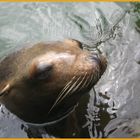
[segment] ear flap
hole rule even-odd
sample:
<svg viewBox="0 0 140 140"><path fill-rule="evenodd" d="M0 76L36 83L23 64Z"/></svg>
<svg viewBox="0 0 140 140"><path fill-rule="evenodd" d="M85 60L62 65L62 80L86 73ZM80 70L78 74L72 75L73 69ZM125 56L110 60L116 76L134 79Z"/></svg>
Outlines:
<svg viewBox="0 0 140 140"><path fill-rule="evenodd" d="M29 72L30 77L33 78L40 80L42 80L47 79L50 75L52 71L52 64L50 64L46 61L38 61L40 62L35 62L30 65Z"/></svg>
<svg viewBox="0 0 140 140"><path fill-rule="evenodd" d="M0 96L4 95L4 93L6 93L10 88L10 84L4 84L6 85L2 85L0 91Z"/></svg>

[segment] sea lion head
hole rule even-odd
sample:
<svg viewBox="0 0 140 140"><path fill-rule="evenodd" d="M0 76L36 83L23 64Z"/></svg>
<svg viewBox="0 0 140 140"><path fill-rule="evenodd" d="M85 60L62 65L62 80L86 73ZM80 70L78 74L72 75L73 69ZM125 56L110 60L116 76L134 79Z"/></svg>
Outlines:
<svg viewBox="0 0 140 140"><path fill-rule="evenodd" d="M82 95L87 93L97 82L100 78L106 68L107 64L106 58L100 54L95 53L84 50L82 50L82 45L79 41L67 39L62 42L53 42L48 44L44 43L38 43L32 47L28 47L6 57L0 64L0 70L1 74L0 78L0 101L12 112L25 121L33 123L40 123L49 122L57 119L61 117L72 110L74 106L78 103L78 101ZM5 72L1 71L5 69Z"/></svg>

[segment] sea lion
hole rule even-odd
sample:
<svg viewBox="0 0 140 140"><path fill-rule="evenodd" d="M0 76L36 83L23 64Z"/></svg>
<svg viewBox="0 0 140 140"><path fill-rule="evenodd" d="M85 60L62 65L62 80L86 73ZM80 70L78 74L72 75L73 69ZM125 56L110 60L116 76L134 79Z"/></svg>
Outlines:
<svg viewBox="0 0 140 140"><path fill-rule="evenodd" d="M67 40L45 43L38 43L32 46L26 47L11 54L5 57L0 63L0 102L5 105L6 108L23 120L27 122L41 124L47 122L52 122L61 118L66 115L73 110L76 106L81 96L90 91L90 90L97 82L101 76L104 72L107 66L107 61L105 57L100 54L93 53L86 50L82 50L82 43L76 40L70 39L65 39Z"/></svg>

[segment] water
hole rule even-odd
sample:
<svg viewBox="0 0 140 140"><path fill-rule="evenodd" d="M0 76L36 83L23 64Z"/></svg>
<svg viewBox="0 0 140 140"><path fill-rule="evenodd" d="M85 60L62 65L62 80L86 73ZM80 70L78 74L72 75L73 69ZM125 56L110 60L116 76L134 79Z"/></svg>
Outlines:
<svg viewBox="0 0 140 140"><path fill-rule="evenodd" d="M87 119L87 123L83 126L87 128L90 137L140 137L140 125L139 121L140 117L140 98L139 94L140 88L139 84L140 82L140 42L139 44L140 36L140 3L116 3L112 2L108 3L99 2L95 3L94 2L78 3L74 2L72 3L0 3L0 56L2 59L5 55L30 43L34 43L40 41L49 41L62 40L65 38L74 38L91 46L90 50L98 47L107 55L108 61L108 67L106 72L95 87L96 93L96 101L95 98L95 94L92 90L90 94L91 95L86 115ZM9 112L1 105L0 120L0 137L32 137L27 126L14 115ZM36 135L36 137L54 137L47 134L45 130L39 129L32 129Z"/></svg>

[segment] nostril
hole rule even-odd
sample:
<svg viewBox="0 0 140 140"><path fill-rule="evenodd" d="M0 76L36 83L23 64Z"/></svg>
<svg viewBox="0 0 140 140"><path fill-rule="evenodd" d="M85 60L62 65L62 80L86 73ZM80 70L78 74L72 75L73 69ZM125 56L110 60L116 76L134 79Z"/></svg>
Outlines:
<svg viewBox="0 0 140 140"><path fill-rule="evenodd" d="M100 59L97 54L93 54L95 55L91 55L89 58L93 61L99 64L101 63Z"/></svg>

